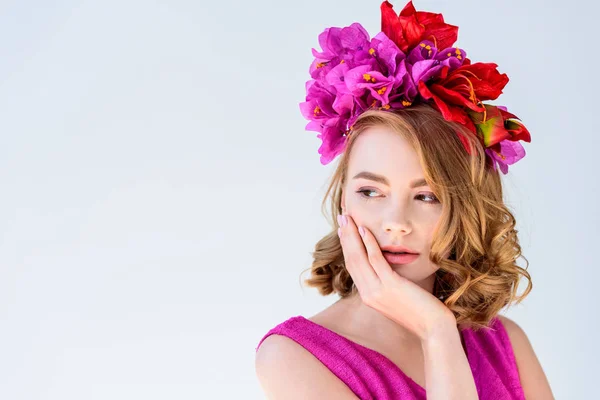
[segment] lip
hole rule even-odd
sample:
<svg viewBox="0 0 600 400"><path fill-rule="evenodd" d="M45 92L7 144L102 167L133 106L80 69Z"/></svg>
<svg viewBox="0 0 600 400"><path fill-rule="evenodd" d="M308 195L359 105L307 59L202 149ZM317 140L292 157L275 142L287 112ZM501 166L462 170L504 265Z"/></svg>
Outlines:
<svg viewBox="0 0 600 400"><path fill-rule="evenodd" d="M409 248L402 246L385 246L380 248L382 251L395 252L402 252L414 254L418 255L419 253Z"/></svg>
<svg viewBox="0 0 600 400"><path fill-rule="evenodd" d="M384 257L389 264L408 264L414 261L418 258L419 258L419 254L393 254L386 251L383 251L382 253Z"/></svg>

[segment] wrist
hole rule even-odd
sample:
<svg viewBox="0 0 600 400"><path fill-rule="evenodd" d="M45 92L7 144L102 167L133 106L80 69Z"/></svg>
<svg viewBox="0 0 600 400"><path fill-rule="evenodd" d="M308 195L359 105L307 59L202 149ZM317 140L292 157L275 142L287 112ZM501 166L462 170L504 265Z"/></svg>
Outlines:
<svg viewBox="0 0 600 400"><path fill-rule="evenodd" d="M430 326L422 333L420 337L422 345L432 342L438 342L442 339L455 334L459 335L456 318L452 315L447 316L436 319L436 323Z"/></svg>

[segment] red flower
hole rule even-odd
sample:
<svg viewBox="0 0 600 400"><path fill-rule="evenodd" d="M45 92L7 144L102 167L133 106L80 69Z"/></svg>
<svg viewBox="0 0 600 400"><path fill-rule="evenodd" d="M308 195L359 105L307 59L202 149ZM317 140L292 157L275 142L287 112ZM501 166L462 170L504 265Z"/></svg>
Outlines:
<svg viewBox="0 0 600 400"><path fill-rule="evenodd" d="M505 127L510 135L509 140L513 141L517 141L522 140L529 143L531 142L531 138L530 133L524 125L518 121L518 117L511 113L501 108L499 108L501 114L505 122Z"/></svg>
<svg viewBox="0 0 600 400"><path fill-rule="evenodd" d="M419 92L424 99L433 99L435 107L440 111L446 120L455 121L468 127L472 132L477 133L476 127L467 113L467 109L477 112L486 111L481 102L487 100L493 100L498 97L509 80L506 74L500 74L495 63L481 63L471 64L467 58L465 64L452 72L448 74L448 68L444 67L440 78L428 84L422 81L419 82Z"/></svg>
<svg viewBox="0 0 600 400"><path fill-rule="evenodd" d="M452 46L456 42L458 35L458 27L451 25L445 23L442 14L437 14L428 12L416 11L411 1L406 5L399 15L394 12L392 4L385 0L380 6L382 15L381 25L381 29L405 54L417 45L423 40L429 40L433 42L438 49L445 49Z"/></svg>

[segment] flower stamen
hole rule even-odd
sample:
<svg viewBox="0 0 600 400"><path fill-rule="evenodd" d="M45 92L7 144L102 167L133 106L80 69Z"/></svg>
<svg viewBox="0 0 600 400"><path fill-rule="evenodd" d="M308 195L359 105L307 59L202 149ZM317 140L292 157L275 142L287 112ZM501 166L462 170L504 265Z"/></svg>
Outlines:
<svg viewBox="0 0 600 400"><path fill-rule="evenodd" d="M376 82L376 79L369 74L368 73L364 73L366 74L363 74L363 80L364 78L366 82L372 81L370 82Z"/></svg>

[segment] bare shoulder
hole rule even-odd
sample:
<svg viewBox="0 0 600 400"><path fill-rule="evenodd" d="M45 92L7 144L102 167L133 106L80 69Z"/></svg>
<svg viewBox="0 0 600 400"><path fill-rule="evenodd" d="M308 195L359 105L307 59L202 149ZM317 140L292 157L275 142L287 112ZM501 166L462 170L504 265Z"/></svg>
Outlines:
<svg viewBox="0 0 600 400"><path fill-rule="evenodd" d="M267 398L275 400L282 399L291 400L298 399L321 398L346 400L357 399L356 395L336 376L311 353L292 339L282 335L272 334L263 341L256 353L255 360L255 370L261 386Z"/></svg>
<svg viewBox="0 0 600 400"><path fill-rule="evenodd" d="M512 346L519 372L520 379L526 399L554 399L549 383L540 363L526 334L522 328L514 321L502 315L498 315L499 320L501 321L507 332Z"/></svg>

